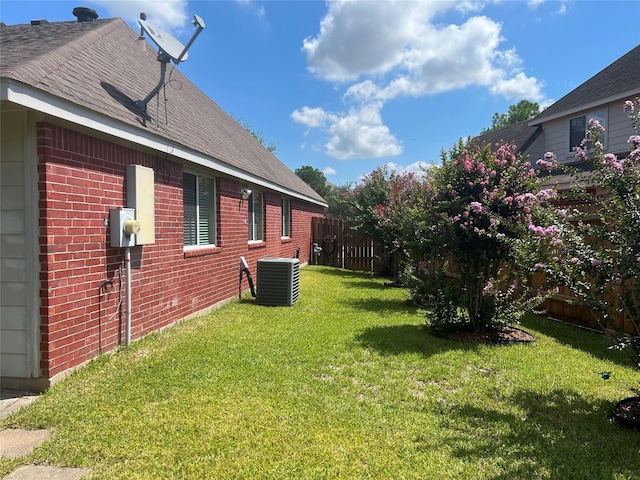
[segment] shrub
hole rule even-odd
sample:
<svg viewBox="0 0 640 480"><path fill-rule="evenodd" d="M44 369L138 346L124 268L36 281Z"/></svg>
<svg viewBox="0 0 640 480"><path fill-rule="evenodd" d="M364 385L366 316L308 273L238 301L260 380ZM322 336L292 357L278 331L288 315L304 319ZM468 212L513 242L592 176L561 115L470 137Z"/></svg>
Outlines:
<svg viewBox="0 0 640 480"><path fill-rule="evenodd" d="M590 120L586 136L576 151L576 158L587 162L591 168L590 172L577 176L582 184L595 185L606 193L596 196L590 195L583 201L589 205L587 221L583 212L576 210L568 212L564 224L560 223L558 228L563 230L561 254L544 266L547 274L570 288L579 300L591 308L595 318L604 330L611 334L615 323L611 316L623 312L630 324L631 336L621 331L612 334L616 342L616 347L627 352L631 357L636 367L640 367L640 97L632 101L626 101L623 107L631 122L634 133L628 140L629 152L625 158L617 158L614 154L606 153L601 140L604 129L596 120ZM572 194L578 198L583 191L576 186ZM573 221L576 227L571 229L567 220Z"/></svg>
<svg viewBox="0 0 640 480"><path fill-rule="evenodd" d="M497 145L494 152L489 145L480 146L460 142L447 154L443 153L441 166L433 167L429 180L433 197L423 212L425 224L431 224L431 228L423 228L421 242L430 246L431 256L449 260L452 274L443 276L436 268L433 274L439 277L424 279L425 289L431 291L433 286L449 298L444 299L439 295L426 295L427 307L442 313L443 318L434 319L436 323L465 324L477 331L494 329L515 322L550 293L544 289L533 292L528 283L537 253L541 248L540 233L552 233L550 202L556 194L551 190L541 190L538 174L528 161L518 154L515 145ZM455 319L451 320L451 309L437 306L441 301L446 306L455 304L459 307ZM447 284L448 288L440 288L440 284Z"/></svg>

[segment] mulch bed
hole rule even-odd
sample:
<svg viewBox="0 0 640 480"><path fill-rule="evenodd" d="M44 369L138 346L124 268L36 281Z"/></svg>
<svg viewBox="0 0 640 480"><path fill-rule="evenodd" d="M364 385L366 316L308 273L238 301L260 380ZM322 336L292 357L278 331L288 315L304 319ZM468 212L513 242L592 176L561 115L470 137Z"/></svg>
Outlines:
<svg viewBox="0 0 640 480"><path fill-rule="evenodd" d="M465 329L453 330L433 330L432 332L437 336L461 342L471 342L487 344L496 344L505 345L523 343L530 343L535 341L535 337L531 334L523 330L513 327L502 327L504 328L486 332L477 332Z"/></svg>
<svg viewBox="0 0 640 480"><path fill-rule="evenodd" d="M614 415L619 424L623 425L624 427L640 431L640 397L630 397L618 403L614 409Z"/></svg>

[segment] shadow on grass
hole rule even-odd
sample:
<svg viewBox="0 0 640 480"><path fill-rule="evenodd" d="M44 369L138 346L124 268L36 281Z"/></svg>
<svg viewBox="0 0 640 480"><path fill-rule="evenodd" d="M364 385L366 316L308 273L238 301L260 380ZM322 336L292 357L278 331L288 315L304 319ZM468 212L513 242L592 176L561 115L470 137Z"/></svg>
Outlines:
<svg viewBox="0 0 640 480"><path fill-rule="evenodd" d="M471 351L479 347L476 343L462 343L439 338L429 334L426 325L399 325L395 326L381 326L368 328L354 338L361 346L372 349L384 355L397 355L407 353L417 353L428 356L454 349L467 350Z"/></svg>
<svg viewBox="0 0 640 480"><path fill-rule="evenodd" d="M403 299L396 299L392 300L373 297L373 298L356 299L344 301L344 304L358 311L371 312L383 316L398 314L412 314L419 315L419 308Z"/></svg>
<svg viewBox="0 0 640 480"><path fill-rule="evenodd" d="M508 401L519 407L520 413L511 413L469 404L451 407L446 419L441 422L446 444L452 446L452 455L479 464L492 458L500 464L505 473L490 477L494 479L533 478L592 479L636 478L640 469L640 458L637 454L638 437L636 433L621 429L609 417L614 404L602 400L596 401L586 399L571 391L555 390L545 394L529 391L516 392ZM428 436L421 436L415 440L417 448L426 450L435 447Z"/></svg>
<svg viewBox="0 0 640 480"><path fill-rule="evenodd" d="M341 278L355 278L370 279L374 277L374 274L367 272L351 270L336 267L317 265L309 265L309 269L315 273L330 276L337 276Z"/></svg>
<svg viewBox="0 0 640 480"><path fill-rule="evenodd" d="M382 283L372 281L371 278L354 278L345 280L343 277L343 284L348 288L353 288L375 290L383 290L388 289L393 287L387 286Z"/></svg>
<svg viewBox="0 0 640 480"><path fill-rule="evenodd" d="M616 350L612 350L608 348L612 343L611 339L603 334L584 329L577 326L561 322L537 315L528 315L522 319L522 325L553 338L560 343L588 353L600 359L611 361L623 366L631 367L632 363L628 356L621 352Z"/></svg>
<svg viewBox="0 0 640 480"><path fill-rule="evenodd" d="M315 273L331 277L338 277L343 284L349 287L372 289L382 289L391 288L376 280L381 280L390 281L387 277L371 273L372 272L355 271L333 267L319 266L313 266L316 268Z"/></svg>

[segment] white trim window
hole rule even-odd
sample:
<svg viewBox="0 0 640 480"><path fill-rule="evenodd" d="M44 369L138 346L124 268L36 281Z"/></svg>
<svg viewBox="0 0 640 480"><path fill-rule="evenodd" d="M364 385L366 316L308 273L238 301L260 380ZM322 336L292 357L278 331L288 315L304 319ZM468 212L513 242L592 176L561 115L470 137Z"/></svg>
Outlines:
<svg viewBox="0 0 640 480"><path fill-rule="evenodd" d="M290 200L287 198L282 198L282 205L281 209L282 213L282 237L287 238L291 237L291 217Z"/></svg>
<svg viewBox="0 0 640 480"><path fill-rule="evenodd" d="M586 135L586 131L588 127L588 121L592 119L597 120L606 130L606 112L604 109L591 112L587 114L572 118L569 121L569 152L572 153L575 151L575 147L579 146ZM603 145L605 145L604 137L602 140Z"/></svg>
<svg viewBox="0 0 640 480"><path fill-rule="evenodd" d="M248 200L248 240L251 242L257 242L264 241L264 214L263 193L254 191L250 195Z"/></svg>
<svg viewBox="0 0 640 480"><path fill-rule="evenodd" d="M184 246L215 245L217 236L216 223L216 198L215 179L191 173L183 172L183 200L184 222Z"/></svg>

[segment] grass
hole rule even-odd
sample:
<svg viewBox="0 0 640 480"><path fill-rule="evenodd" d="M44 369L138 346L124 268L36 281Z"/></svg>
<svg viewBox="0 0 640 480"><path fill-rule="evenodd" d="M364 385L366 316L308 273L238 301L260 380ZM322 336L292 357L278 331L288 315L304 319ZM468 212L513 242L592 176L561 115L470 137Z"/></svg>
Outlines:
<svg viewBox="0 0 640 480"><path fill-rule="evenodd" d="M538 317L528 317L522 327L537 336L535 344L507 346L468 345L430 336L424 327L424 315L405 302L406 293L368 275L319 267L302 269L300 300L292 307L262 307L247 299L226 306L209 315L148 337L114 354L100 357L48 391L38 401L2 423L2 427L53 428L53 438L30 455L17 460L0 459L0 477L22 464L35 463L92 468L91 479L223 479L232 478L521 479L640 479L640 434L619 429L609 417L614 402L631 394L625 383L639 382L638 373L627 367L624 359L607 350L605 337ZM612 380L603 381L597 372L612 371Z"/></svg>

